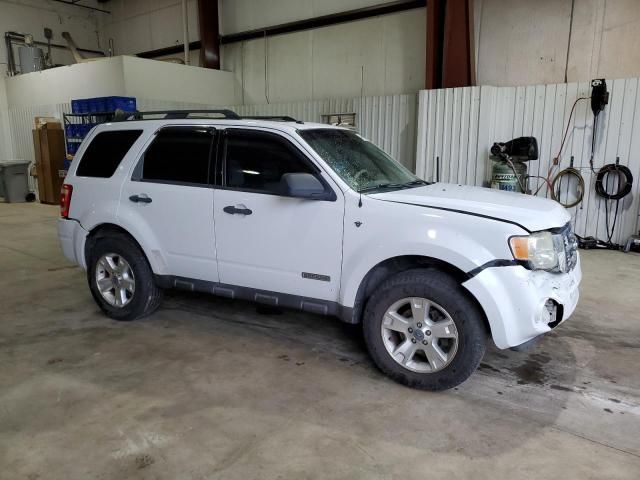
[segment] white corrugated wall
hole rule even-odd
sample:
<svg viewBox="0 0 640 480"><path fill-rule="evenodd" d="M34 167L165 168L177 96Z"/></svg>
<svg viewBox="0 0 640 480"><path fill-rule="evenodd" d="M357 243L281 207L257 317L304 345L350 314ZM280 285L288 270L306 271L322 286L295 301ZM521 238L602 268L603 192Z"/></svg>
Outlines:
<svg viewBox="0 0 640 480"><path fill-rule="evenodd" d="M13 159L34 161L34 151L32 131L35 125L35 116L56 117L62 119L63 113L70 112L70 104L60 103L62 104L42 105L22 108L8 109L7 115L9 124L5 134L9 139L9 144L8 148ZM33 191L37 190L36 183L33 177L29 176L29 188Z"/></svg>
<svg viewBox="0 0 640 480"><path fill-rule="evenodd" d="M539 142L540 160L529 162L529 175L546 176L551 162L557 155L572 107L577 98L590 96L590 82L514 87L493 87L489 86L423 91L419 95L416 171L419 176L428 180L436 179L436 163L439 158L441 181L474 185L486 185L490 178L491 166L489 147L496 141L507 141L518 136L535 136ZM599 117L594 162L596 172L603 164L615 163L618 156L621 164L630 167L635 180L632 193L619 203L620 211L612 241L622 243L638 229L640 174L640 80L636 78L607 81L610 94L609 104ZM589 99L578 102L570 124L558 171L569 166L571 157L585 180L586 188L583 202L570 210L576 232L583 236L591 235L606 241L606 219L605 201L594 192L595 176L589 168L593 119ZM609 201L608 218L611 226L614 218L615 201ZM535 192L541 179L530 178L530 185ZM543 187L538 195L548 195L547 189Z"/></svg>
<svg viewBox="0 0 640 480"><path fill-rule="evenodd" d="M229 108L241 115L288 115L300 120L312 122L321 122L323 114L340 113L356 113L357 128L359 132L382 148L409 168L413 170L415 163L415 141L417 106L417 95L396 95L358 98L334 99L255 105L242 105L226 107L170 101L157 99L137 99L138 109L142 111L181 109L206 109ZM52 116L62 119L62 114L71 111L70 104L43 105L12 109L0 112L0 158L12 158L33 161L34 155L32 132L35 116ZM29 187L35 191L36 185L32 180Z"/></svg>
<svg viewBox="0 0 640 480"><path fill-rule="evenodd" d="M314 122L322 122L322 115L334 113L356 113L356 127L359 133L383 149L393 157L413 171L415 164L415 141L417 106L417 95L408 95L377 96L358 98L333 99L253 105L240 105L226 107L236 111L240 116L263 115L287 115L303 121Z"/></svg>
<svg viewBox="0 0 640 480"><path fill-rule="evenodd" d="M10 135L10 124L8 112L7 110L0 110L0 162L9 160L14 158L14 157Z"/></svg>
<svg viewBox="0 0 640 480"><path fill-rule="evenodd" d="M57 117L62 122L63 113L71 113L71 103L59 103L61 104L42 105L11 109L0 112L0 142L5 136L6 140L0 149L0 153L8 159L27 160L33 162L35 153L33 143L32 131L34 127L34 120L36 116ZM190 104L160 100L148 100L142 99L138 101L139 109L150 110L181 109L194 108L204 109L209 107L204 105ZM33 178L29 176L29 188L36 192L37 186Z"/></svg>

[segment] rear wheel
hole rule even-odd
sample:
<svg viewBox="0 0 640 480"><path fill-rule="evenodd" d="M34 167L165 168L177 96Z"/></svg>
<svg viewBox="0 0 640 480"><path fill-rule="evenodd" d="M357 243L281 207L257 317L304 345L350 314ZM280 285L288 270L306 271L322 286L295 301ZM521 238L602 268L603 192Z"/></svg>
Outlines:
<svg viewBox="0 0 640 480"><path fill-rule="evenodd" d="M127 321L143 317L150 314L158 308L162 299L162 291L155 283L152 271L145 256L136 243L126 236L121 234L116 234L112 236L97 238L92 245L89 261L88 278L90 289L94 299L103 312L114 319Z"/></svg>
<svg viewBox="0 0 640 480"><path fill-rule="evenodd" d="M365 340L369 351L376 365L395 381L411 387L435 391L451 388L463 382L475 371L485 352L487 336L481 313L456 281L448 275L435 269L405 271L384 282L373 294L367 304L363 322Z"/></svg>

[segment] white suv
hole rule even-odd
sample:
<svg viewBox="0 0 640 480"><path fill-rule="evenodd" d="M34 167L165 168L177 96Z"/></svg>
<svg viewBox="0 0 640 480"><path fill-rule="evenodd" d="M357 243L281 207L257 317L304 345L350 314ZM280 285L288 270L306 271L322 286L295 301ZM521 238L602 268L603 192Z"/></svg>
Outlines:
<svg viewBox="0 0 640 480"><path fill-rule="evenodd" d="M480 365L489 335L499 349L520 346L553 329L570 316L576 307L582 271L567 211L555 201L476 187L424 182L369 142L349 129L298 122L288 118L240 118L228 111L220 111L224 118L192 118L185 112L171 112L162 119L114 122L95 127L80 148L63 186L59 236L65 256L87 270L92 297L106 314L118 320L132 320L152 313L160 304L163 289L175 287L333 316L363 327L367 347L377 366L394 380L413 387L434 390L448 389L464 381Z"/></svg>

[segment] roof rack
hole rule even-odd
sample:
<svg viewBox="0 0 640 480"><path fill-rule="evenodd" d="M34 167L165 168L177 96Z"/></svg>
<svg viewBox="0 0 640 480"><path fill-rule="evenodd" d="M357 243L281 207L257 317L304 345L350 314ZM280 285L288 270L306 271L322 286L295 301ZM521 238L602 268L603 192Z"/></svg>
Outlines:
<svg viewBox="0 0 640 480"><path fill-rule="evenodd" d="M241 119L256 120L266 120L277 121L294 122L300 124L304 124L304 122L296 119L290 116L242 116Z"/></svg>
<svg viewBox="0 0 640 480"><path fill-rule="evenodd" d="M140 120L144 120L146 116L151 116L164 115L163 119L186 119L193 114L216 114L221 116L226 119L232 119L236 120L242 118L230 109L219 109L217 110L170 110L135 112L125 112L115 115L114 121Z"/></svg>

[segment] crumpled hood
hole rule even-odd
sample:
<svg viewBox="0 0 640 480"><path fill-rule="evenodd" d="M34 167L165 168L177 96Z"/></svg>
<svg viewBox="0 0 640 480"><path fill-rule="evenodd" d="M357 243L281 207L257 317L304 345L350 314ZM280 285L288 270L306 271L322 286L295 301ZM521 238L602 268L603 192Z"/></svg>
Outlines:
<svg viewBox="0 0 640 480"><path fill-rule="evenodd" d="M471 213L496 218L518 224L531 231L562 227L570 220L570 216L565 208L553 200L518 193L501 191L494 189L453 184L437 183L425 186L389 192L379 193L368 195L372 198L385 201L404 203Z"/></svg>

